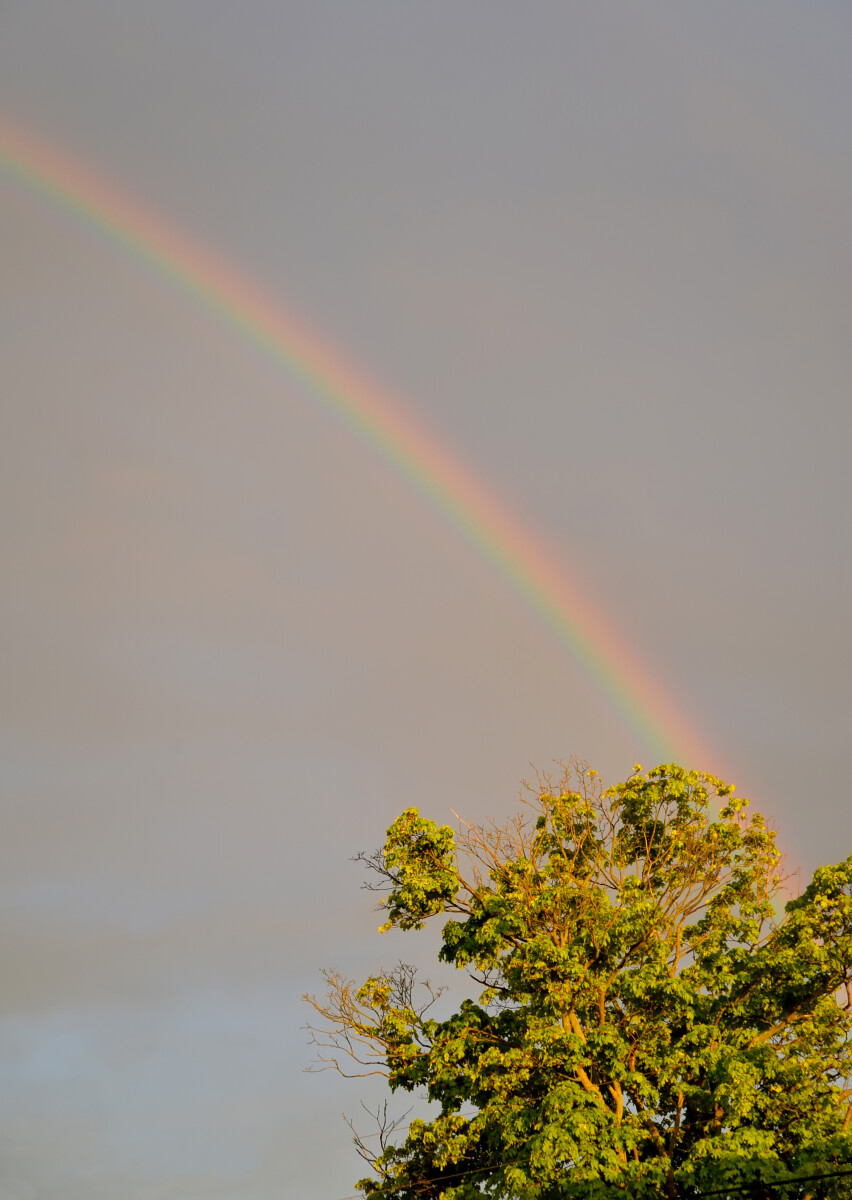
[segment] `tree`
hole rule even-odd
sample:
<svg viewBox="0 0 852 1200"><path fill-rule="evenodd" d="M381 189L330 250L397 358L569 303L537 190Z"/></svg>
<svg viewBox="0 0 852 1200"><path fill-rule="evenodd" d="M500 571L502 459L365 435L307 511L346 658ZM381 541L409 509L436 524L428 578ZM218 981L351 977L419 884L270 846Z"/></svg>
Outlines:
<svg viewBox="0 0 852 1200"><path fill-rule="evenodd" d="M412 1122L400 1141L386 1122L376 1151L358 1143L376 1175L356 1185L375 1200L465 1200L485 1196L526 1200L732 1196L847 1197L852 1189L852 1043L852 859L817 870L810 885L779 912L784 881L774 832L716 777L667 764L606 789L587 765L574 761L557 781L541 777L527 795L524 811L507 824L439 826L410 807L390 826L383 849L361 859L378 875L387 929L418 930L432 917L446 915L440 959L470 972L483 991L443 1020L434 1015L438 994L403 964L357 985L330 971L325 998L307 997L320 1019L310 1027L318 1045L334 1049L322 1062L349 1074L341 1050L365 1072L385 1072L392 1090L423 1094L441 1106L438 1116Z"/></svg>

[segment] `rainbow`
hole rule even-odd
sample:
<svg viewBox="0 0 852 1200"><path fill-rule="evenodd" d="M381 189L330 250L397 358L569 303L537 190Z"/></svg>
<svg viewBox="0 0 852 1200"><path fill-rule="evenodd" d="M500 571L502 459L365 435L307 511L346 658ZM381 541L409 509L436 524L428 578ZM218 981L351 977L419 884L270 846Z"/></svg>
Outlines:
<svg viewBox="0 0 852 1200"><path fill-rule="evenodd" d="M627 646L591 596L582 593L558 564L558 555L519 521L449 448L415 421L401 400L390 395L254 282L107 181L89 166L0 115L0 171L124 251L280 365L448 520L500 573L552 631L620 715L645 754L663 759L680 758L688 765L706 767L709 760L679 707L669 698L649 667Z"/></svg>

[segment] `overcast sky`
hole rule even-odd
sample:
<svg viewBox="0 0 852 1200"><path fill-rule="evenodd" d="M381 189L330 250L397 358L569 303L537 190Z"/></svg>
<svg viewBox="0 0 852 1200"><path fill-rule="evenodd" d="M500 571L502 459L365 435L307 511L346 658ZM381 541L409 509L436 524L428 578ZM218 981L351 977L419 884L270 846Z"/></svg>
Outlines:
<svg viewBox="0 0 852 1200"><path fill-rule="evenodd" d="M45 137L232 262L373 376L495 490L654 669L714 759L779 827L782 846L804 871L852 852L852 812L846 782L852 691L850 483L852 344L852 11L846 4L467 3L0 0L0 112ZM175 289L0 171L1 516L3 577L0 1067L1 1200L339 1200L362 1173L343 1120L371 1088L302 1070L310 1061L299 997L328 965L361 976L398 958L429 958L414 934L383 939L351 854L377 845L393 816L413 803L433 817L509 815L530 769L577 752L615 782L650 749L531 609L461 535L293 380Z"/></svg>

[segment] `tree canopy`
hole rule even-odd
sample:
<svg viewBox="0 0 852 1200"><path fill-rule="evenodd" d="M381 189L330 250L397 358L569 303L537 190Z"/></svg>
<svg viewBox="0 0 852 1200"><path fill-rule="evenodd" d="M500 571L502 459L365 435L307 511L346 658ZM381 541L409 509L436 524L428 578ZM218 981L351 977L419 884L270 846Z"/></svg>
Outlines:
<svg viewBox="0 0 852 1200"><path fill-rule="evenodd" d="M852 859L816 870L811 884L783 905L785 883L774 832L718 777L668 764L604 789L596 773L575 760L558 779L541 778L530 788L521 814L503 824L440 826L407 808L390 826L383 849L363 858L384 891L385 929L418 930L431 918L444 917L440 959L472 974L482 993L439 1020L438 994L404 963L359 985L329 971L327 995L308 997L317 1015L311 1028L326 1062L347 1073L384 1072L392 1090L426 1095L441 1111L404 1129L385 1127L376 1150L359 1145L374 1174L356 1186L375 1200L469 1200L483 1196L520 1200L735 1196L846 1197L852 1190L852 992Z"/></svg>

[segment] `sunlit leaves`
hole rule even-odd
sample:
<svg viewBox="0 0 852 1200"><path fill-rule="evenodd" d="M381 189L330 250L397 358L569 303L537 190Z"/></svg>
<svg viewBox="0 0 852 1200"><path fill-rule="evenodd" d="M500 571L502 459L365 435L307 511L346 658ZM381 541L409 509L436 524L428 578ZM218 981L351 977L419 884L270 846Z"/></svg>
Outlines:
<svg viewBox="0 0 852 1200"><path fill-rule="evenodd" d="M420 1003L410 967L373 978L359 989L338 981L315 1007L325 1019L323 1046L362 1053L361 1061L381 1063L394 1091L421 1093L442 1106L435 1120L413 1122L404 1139L365 1153L376 1175L358 1186L378 1200L482 1196L548 1200L602 1197L699 1197L714 1188L788 1179L852 1160L849 1083L852 963L852 860L818 870L811 885L776 917L781 876L773 831L716 777L667 764L606 790L582 763L556 781L542 780L529 798L530 814L501 825L461 826L458 835L408 809L390 827L384 849L367 861L385 885L386 928L417 929L429 918L444 915L442 960L473 972L483 989L479 1004L467 1000L445 1020L433 1016L431 989ZM807 1188L797 1183L783 1195L805 1197ZM820 1195L844 1194L828 1181Z"/></svg>

